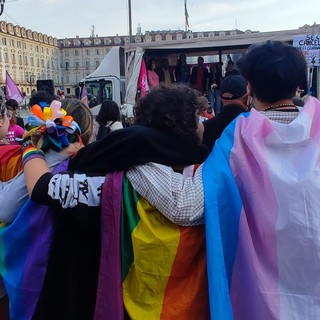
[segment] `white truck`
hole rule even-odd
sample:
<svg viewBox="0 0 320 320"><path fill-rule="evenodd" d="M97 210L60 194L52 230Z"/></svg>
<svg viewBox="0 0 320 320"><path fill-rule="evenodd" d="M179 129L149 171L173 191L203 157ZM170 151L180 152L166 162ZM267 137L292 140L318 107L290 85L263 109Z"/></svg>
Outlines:
<svg viewBox="0 0 320 320"><path fill-rule="evenodd" d="M141 63L144 52L143 48L137 48L134 50L126 53L123 47L117 46L119 47L113 47L107 54L99 66L95 71L84 78L80 83L81 91L81 96L85 86L90 107L93 115L97 115L100 109L102 101L107 99L114 100L119 106L123 115L129 119L133 117L133 106L135 103L135 99L137 88L137 83L140 71Z"/></svg>

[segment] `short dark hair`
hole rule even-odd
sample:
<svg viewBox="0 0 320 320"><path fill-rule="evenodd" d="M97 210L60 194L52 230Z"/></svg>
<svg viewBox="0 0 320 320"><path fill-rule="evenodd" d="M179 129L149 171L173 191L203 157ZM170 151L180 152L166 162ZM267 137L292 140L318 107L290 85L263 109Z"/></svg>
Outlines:
<svg viewBox="0 0 320 320"><path fill-rule="evenodd" d="M104 100L101 105L100 111L99 112L96 118L96 120L100 126L104 126L106 125L108 121L119 121L120 119L120 110L116 102L112 100Z"/></svg>
<svg viewBox="0 0 320 320"><path fill-rule="evenodd" d="M49 106L54 99L55 101L55 96L49 93L50 92L42 91L38 91L30 98L29 105L31 107L36 104L38 104L41 102L46 102Z"/></svg>
<svg viewBox="0 0 320 320"><path fill-rule="evenodd" d="M5 103L6 106L8 106L12 107L13 111L14 110L18 109L19 106L17 101L14 99L8 99Z"/></svg>
<svg viewBox="0 0 320 320"><path fill-rule="evenodd" d="M196 113L199 108L199 102L195 90L181 84L175 84L177 85L164 86L158 87L152 90L145 96L140 99L135 109L135 123L137 124L155 128L166 132L174 138L183 138L188 140L189 142L197 144L199 139L196 133L197 125Z"/></svg>
<svg viewBox="0 0 320 320"><path fill-rule="evenodd" d="M148 70L152 70L152 62L155 61L155 62L157 61L153 58L152 58L150 59L149 59L146 65L146 69Z"/></svg>
<svg viewBox="0 0 320 320"><path fill-rule="evenodd" d="M251 46L248 50L247 54L239 60L238 64L241 74L252 86L253 93L260 101L273 103L282 99L290 99L295 95L297 88L305 83L306 79L306 63L302 52L298 49L288 44L277 41L268 41L260 44Z"/></svg>

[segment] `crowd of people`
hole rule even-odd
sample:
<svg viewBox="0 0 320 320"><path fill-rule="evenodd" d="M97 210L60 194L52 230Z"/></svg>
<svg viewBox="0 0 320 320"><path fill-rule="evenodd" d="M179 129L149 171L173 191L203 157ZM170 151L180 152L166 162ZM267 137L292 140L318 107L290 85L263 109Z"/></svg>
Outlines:
<svg viewBox="0 0 320 320"><path fill-rule="evenodd" d="M239 71L234 70L232 62L228 64L228 75L221 81L215 83L222 110L214 117L207 113L208 101L204 96L209 72L203 65L203 57L198 57L198 66L190 70L182 53L174 72L169 70L167 58L161 61L161 72L157 71L156 60L150 59L147 67L150 91L138 100L135 109L135 125L122 129L118 107L113 101L105 101L96 120L101 128L94 133L94 120L87 106L80 101L67 99L56 101L53 96L39 92L30 101L32 115L24 129L22 142L17 145L1 144L1 197L2 209L0 215L0 271L4 284L0 289L0 295L8 294L11 319L249 319L317 319L320 315L318 288L319 240L320 230L318 226L319 190L318 176L320 159L319 135L320 103L315 97L306 97L303 106L296 104L296 93L306 81L306 63L301 51L289 45L274 40L250 48L238 63ZM7 134L11 109L2 104L0 124L1 140ZM7 300L0 296L0 310L7 308Z"/></svg>
<svg viewBox="0 0 320 320"><path fill-rule="evenodd" d="M203 57L199 56L197 65L193 66L188 65L186 55L182 53L178 58L175 66L169 66L169 62L168 58L164 58L159 61L153 58L149 58L147 62L147 75L148 85L150 89L164 84L169 85L173 83L179 83L188 85L207 97L210 103L209 112L212 111L217 114L221 111L220 88L220 84L222 79L230 75L239 75L239 71L235 69L235 65L232 60L228 60L223 78L223 74L222 67L223 63L217 62L211 64L205 65Z"/></svg>

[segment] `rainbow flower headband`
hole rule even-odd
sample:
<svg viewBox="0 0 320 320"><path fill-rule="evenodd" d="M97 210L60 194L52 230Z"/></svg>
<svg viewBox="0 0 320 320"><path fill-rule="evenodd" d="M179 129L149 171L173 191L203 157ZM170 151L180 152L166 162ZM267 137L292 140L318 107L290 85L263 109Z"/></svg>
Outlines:
<svg viewBox="0 0 320 320"><path fill-rule="evenodd" d="M56 151L60 151L65 147L69 146L70 142L68 136L74 134L78 136L81 134L81 130L79 126L76 121L74 121L72 116L68 115L66 111L61 107L61 101L54 100L49 107L46 103L42 102L33 106L31 109L32 115L27 118L27 122L26 129L29 132L25 135L28 136L37 131L44 133L44 140L42 148L46 150L50 148Z"/></svg>

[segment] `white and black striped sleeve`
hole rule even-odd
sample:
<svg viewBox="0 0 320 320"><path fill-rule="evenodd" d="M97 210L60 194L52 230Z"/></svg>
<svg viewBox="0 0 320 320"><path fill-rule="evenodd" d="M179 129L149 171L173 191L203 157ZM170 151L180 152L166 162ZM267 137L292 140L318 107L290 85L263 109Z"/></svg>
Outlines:
<svg viewBox="0 0 320 320"><path fill-rule="evenodd" d="M44 174L38 181L35 186L32 193L31 199L37 202L44 204L58 206L64 208L72 208L78 205L82 205L92 207L99 206L100 204L102 187L105 179L106 178L101 176L97 177L91 177L84 174L72 173L67 172L53 175L49 173Z"/></svg>

